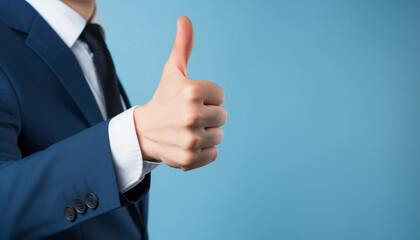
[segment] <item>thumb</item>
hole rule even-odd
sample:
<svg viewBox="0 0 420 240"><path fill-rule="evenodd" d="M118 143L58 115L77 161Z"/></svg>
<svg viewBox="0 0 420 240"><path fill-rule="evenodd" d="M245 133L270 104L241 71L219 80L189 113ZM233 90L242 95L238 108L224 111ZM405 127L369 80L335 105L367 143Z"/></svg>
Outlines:
<svg viewBox="0 0 420 240"><path fill-rule="evenodd" d="M187 77L187 67L188 61L192 51L194 42L194 36L193 27L190 19L184 16L180 16L177 21L177 31L175 40L171 54L168 61L169 64L179 70L183 75Z"/></svg>

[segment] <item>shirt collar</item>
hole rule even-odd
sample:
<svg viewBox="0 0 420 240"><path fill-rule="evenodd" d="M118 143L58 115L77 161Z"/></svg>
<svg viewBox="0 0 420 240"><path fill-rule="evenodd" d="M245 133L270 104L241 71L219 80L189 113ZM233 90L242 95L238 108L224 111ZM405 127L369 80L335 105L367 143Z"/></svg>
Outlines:
<svg viewBox="0 0 420 240"><path fill-rule="evenodd" d="M59 0L26 0L46 21L54 30L70 49L78 39L86 25L86 21L83 17L70 7L66 4ZM94 23L98 24L101 28L103 37L105 38L105 33L100 15L96 9L92 17L90 23Z"/></svg>

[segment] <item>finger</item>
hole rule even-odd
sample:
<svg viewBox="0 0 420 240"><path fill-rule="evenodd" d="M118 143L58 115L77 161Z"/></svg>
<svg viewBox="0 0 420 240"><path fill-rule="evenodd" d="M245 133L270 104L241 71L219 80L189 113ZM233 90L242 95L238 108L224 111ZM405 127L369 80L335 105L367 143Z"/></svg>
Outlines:
<svg viewBox="0 0 420 240"><path fill-rule="evenodd" d="M209 128L205 129L201 135L202 136L197 143L197 146L200 148L205 148L217 145L221 143L223 138L223 131L222 129L217 127L212 127L214 128Z"/></svg>
<svg viewBox="0 0 420 240"><path fill-rule="evenodd" d="M189 18L183 16L178 18L177 23L177 31L172 51L167 64L179 70L185 76L187 76L187 67L188 61L192 51L194 43L194 36L193 27L191 22Z"/></svg>
<svg viewBox="0 0 420 240"><path fill-rule="evenodd" d="M225 124L227 120L227 112L225 108L221 106L211 105L205 105L204 108L204 116L202 124L207 128L210 127L219 127Z"/></svg>
<svg viewBox="0 0 420 240"><path fill-rule="evenodd" d="M212 146L212 147L205 148L201 149L201 150L197 159L193 163L186 167L181 167L181 169L185 171L188 170L199 168L208 164L212 162L216 159L218 154L218 150L216 147Z"/></svg>
<svg viewBox="0 0 420 240"><path fill-rule="evenodd" d="M198 84L202 85L204 90L202 94L203 101L205 105L221 105L224 101L225 95L223 89L216 84L212 82L203 80L196 80L194 81Z"/></svg>

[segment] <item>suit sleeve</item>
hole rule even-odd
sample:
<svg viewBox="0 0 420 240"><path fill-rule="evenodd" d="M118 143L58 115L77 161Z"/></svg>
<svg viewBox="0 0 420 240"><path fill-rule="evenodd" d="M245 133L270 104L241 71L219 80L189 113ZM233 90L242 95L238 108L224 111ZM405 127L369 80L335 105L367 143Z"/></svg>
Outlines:
<svg viewBox="0 0 420 240"><path fill-rule="evenodd" d="M18 140L21 129L19 103L13 88L0 68L0 239L37 239L47 237L77 225L82 222L118 208L124 205L139 202L148 190L147 184L139 184L133 197L129 199L119 193L111 154L108 133L109 121L102 122L77 134L52 145L44 150L23 158L18 145ZM67 220L64 215L64 208L69 205L74 206L75 200L79 198L84 199L87 193L94 193L99 200L96 209L89 209L83 214L76 214L76 219L72 222Z"/></svg>

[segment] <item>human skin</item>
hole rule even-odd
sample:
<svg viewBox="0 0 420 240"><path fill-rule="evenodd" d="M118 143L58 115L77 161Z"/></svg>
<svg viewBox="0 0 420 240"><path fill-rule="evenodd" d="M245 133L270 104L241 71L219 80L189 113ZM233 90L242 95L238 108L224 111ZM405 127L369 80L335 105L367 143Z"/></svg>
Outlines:
<svg viewBox="0 0 420 240"><path fill-rule="evenodd" d="M94 0L62 0L62 2L63 2L72 8L77 12L87 21L89 21L91 17L92 17L96 7L96 1Z"/></svg>
<svg viewBox="0 0 420 240"><path fill-rule="evenodd" d="M227 122L227 110L221 106L225 98L223 90L212 82L201 80L189 80L187 72L187 66L194 42L194 35L192 23L188 18L183 16L177 20L177 32L171 54L165 65L159 85L152 99L147 104L134 108L134 119L137 136L142 154L144 160L162 161L169 166L181 169L185 171L201 167L212 162L217 158L218 152L216 146L223 140L223 132L220 127ZM94 13L96 5L95 0L61 0L80 14L88 21Z"/></svg>
<svg viewBox="0 0 420 240"><path fill-rule="evenodd" d="M153 159L162 161L169 166L185 170L189 170L203 166L215 160L218 154L218 149L214 146L222 142L223 132L220 126L224 125L227 119L227 111L221 105L224 100L224 93L222 89L212 82L201 80L189 80L187 73L187 65L194 43L194 35L191 21L186 17L180 17L177 22L177 33L171 54L165 65L159 85L151 101L142 106L136 107L134 114L137 134L144 159Z"/></svg>

